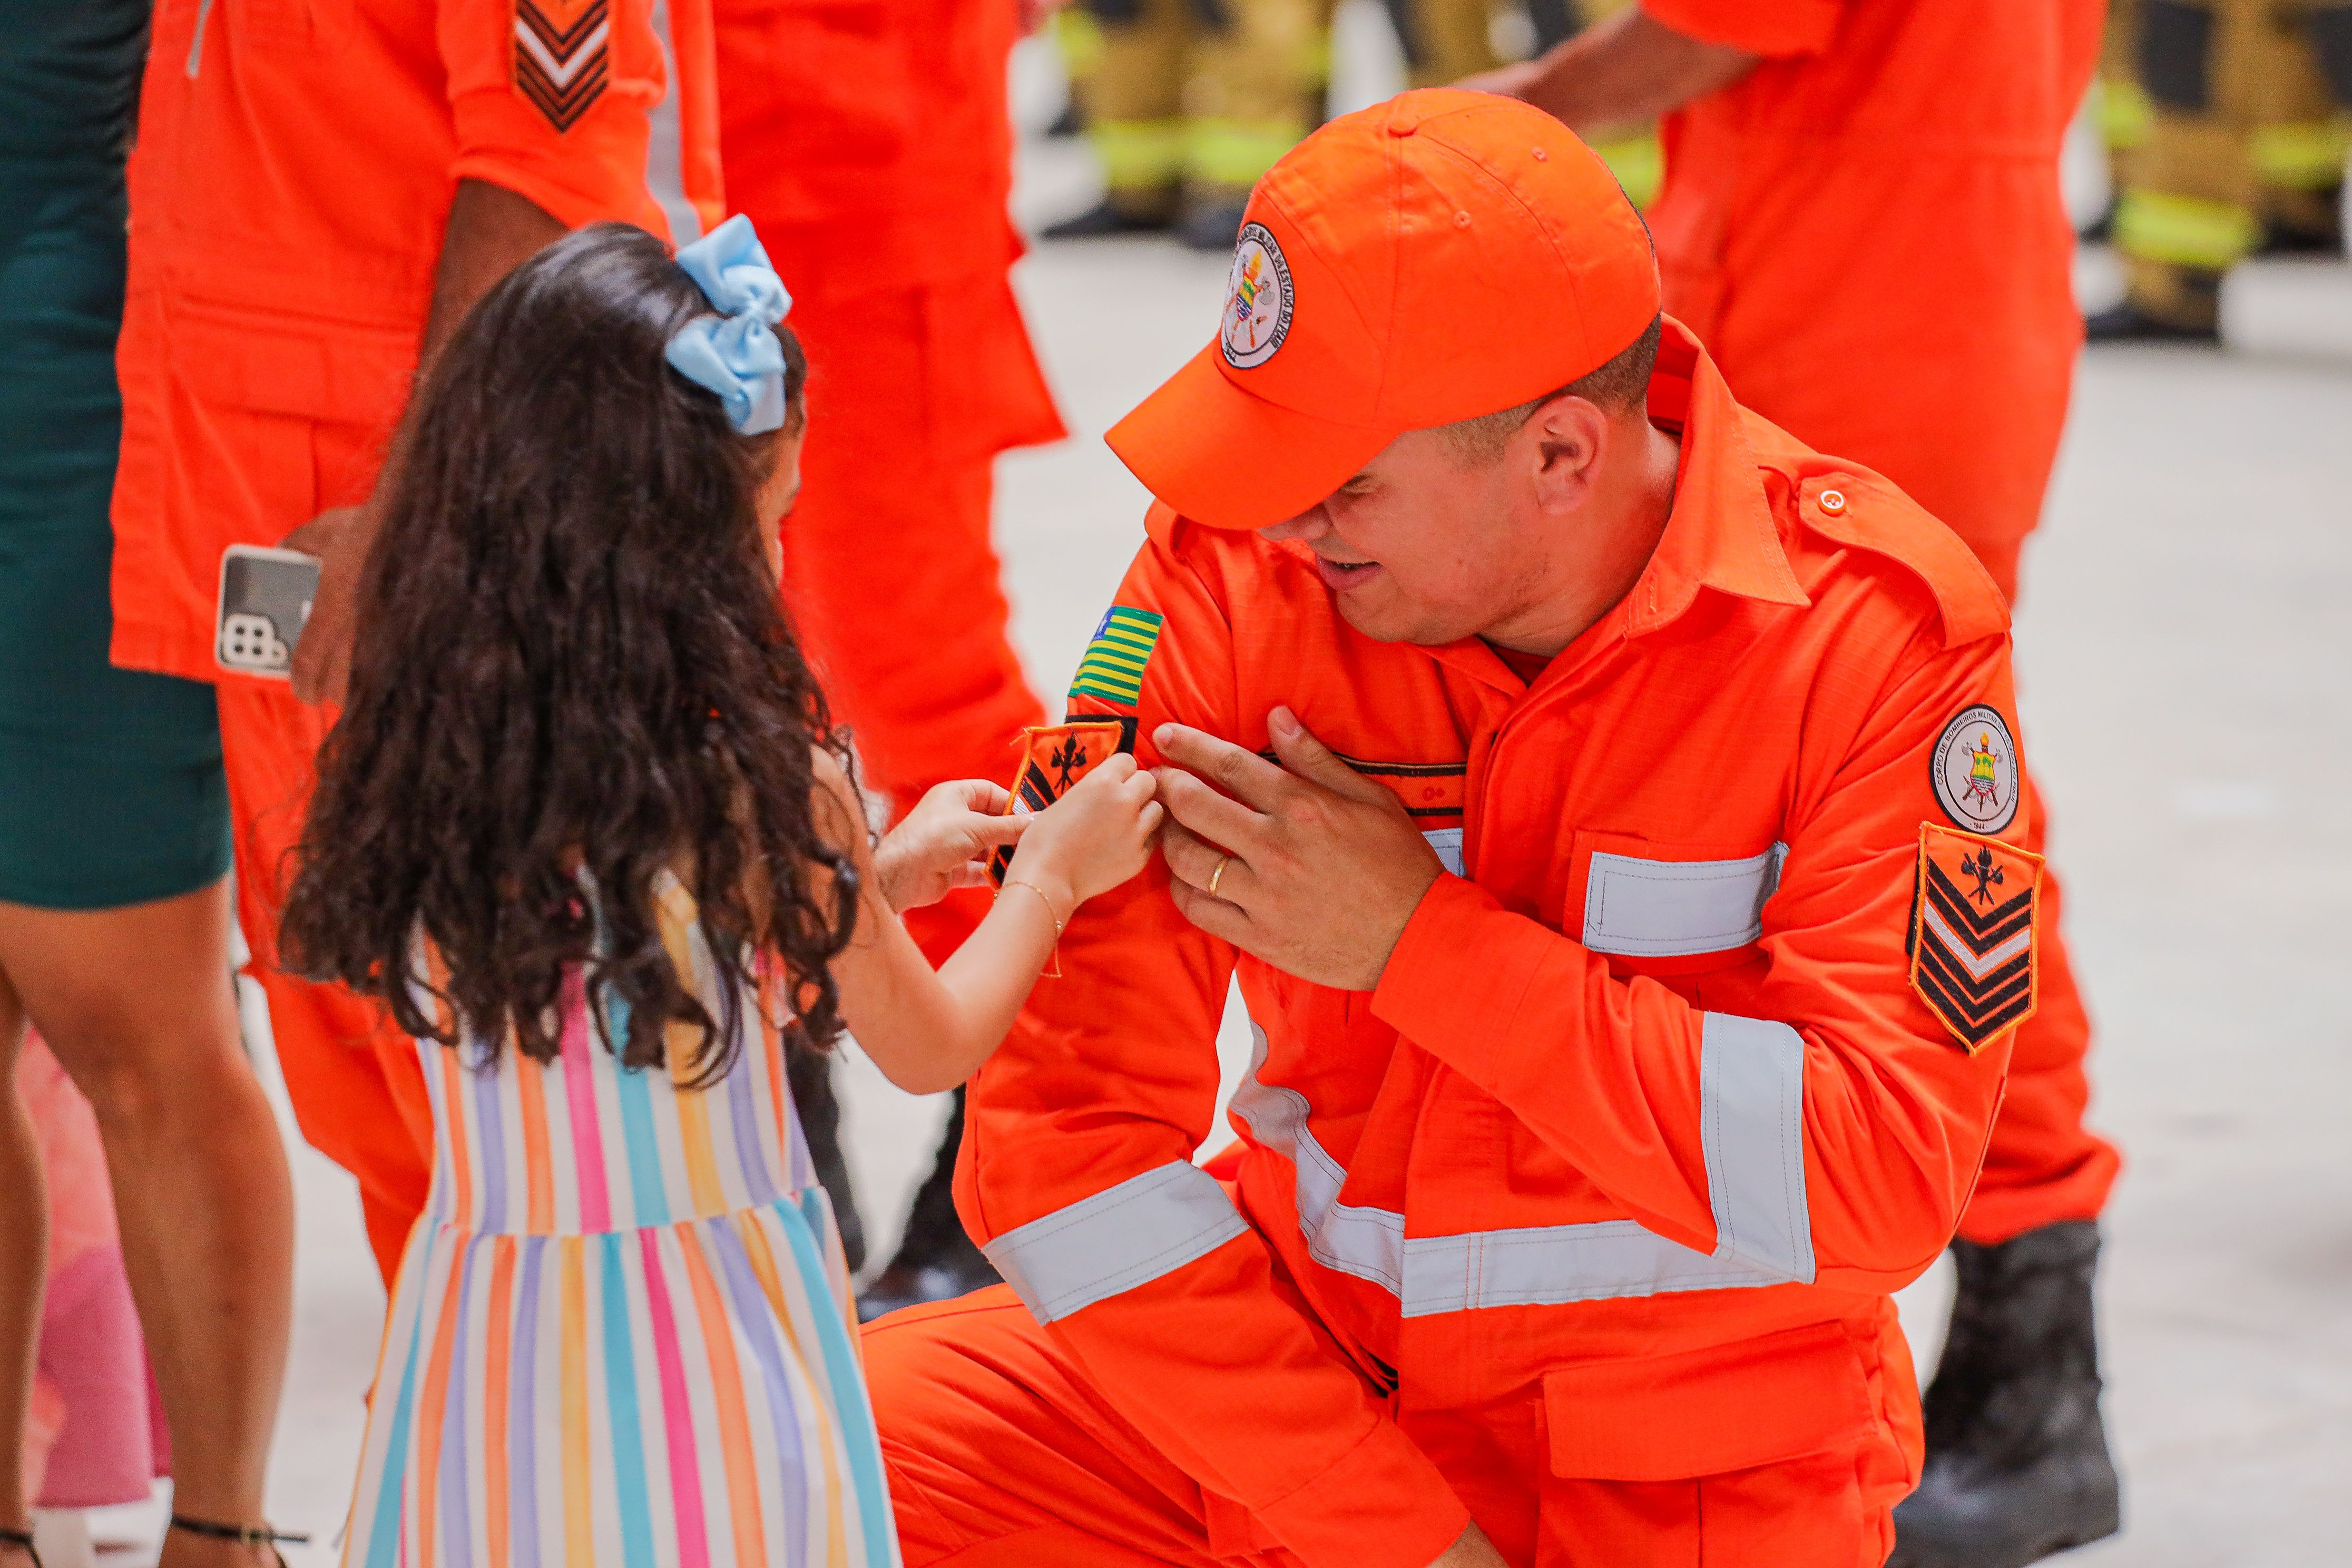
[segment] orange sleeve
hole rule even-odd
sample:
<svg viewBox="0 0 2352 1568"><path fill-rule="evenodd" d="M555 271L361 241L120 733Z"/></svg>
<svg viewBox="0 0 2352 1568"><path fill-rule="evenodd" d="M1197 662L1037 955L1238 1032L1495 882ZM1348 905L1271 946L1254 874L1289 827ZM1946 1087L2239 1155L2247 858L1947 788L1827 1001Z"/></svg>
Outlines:
<svg viewBox="0 0 2352 1568"><path fill-rule="evenodd" d="M1475 883L1443 876L1408 923L1374 994L1375 1014L1493 1095L1646 1228L1720 1259L1731 1270L1873 1292L1899 1289L1932 1262L1948 1240L1975 1179L2004 1079L2012 1027L1969 1054L1912 987L1909 942L1927 825L1946 823L1931 785L1930 758L1948 724L1974 704L1990 705L2016 734L2006 636L1909 660L1865 713L1815 800L1794 808L1780 887L1763 907L1760 946L1770 968L1742 1016L1706 1010L1651 978L1614 979L1605 959L1538 922L1506 910ZM2024 843L2022 807L2004 837Z"/></svg>
<svg viewBox="0 0 2352 1568"><path fill-rule="evenodd" d="M1087 904L1070 921L1059 947L1063 977L1041 981L1019 1025L973 1082L958 1181L959 1207L969 1228L1037 1317L1074 1352L1114 1406L1207 1490L1244 1505L1312 1568L1425 1568L1468 1524L1468 1510L1341 1352L1282 1291L1265 1243L1192 1155L1210 1131L1220 1078L1214 1043L1236 955L1182 920L1168 895L1167 868L1157 859L1142 877ZM1133 703L1087 693L1085 663L1071 710L1136 716L1139 761L1152 764L1151 729L1171 719L1219 734L1234 734L1236 697L1228 621L1213 591L1165 545L1147 544L1118 595L1129 628L1159 617Z"/></svg>
<svg viewBox="0 0 2352 1568"><path fill-rule="evenodd" d="M1657 22L1689 37L1734 47L1766 58L1817 55L1828 49L1844 9L1843 0L1642 0L1641 9Z"/></svg>
<svg viewBox="0 0 2352 1568"><path fill-rule="evenodd" d="M440 0L436 32L458 143L452 175L498 184L532 202L570 227L608 218L632 222L667 238L670 230L662 208L647 193L653 121L667 106L672 75L652 0Z"/></svg>

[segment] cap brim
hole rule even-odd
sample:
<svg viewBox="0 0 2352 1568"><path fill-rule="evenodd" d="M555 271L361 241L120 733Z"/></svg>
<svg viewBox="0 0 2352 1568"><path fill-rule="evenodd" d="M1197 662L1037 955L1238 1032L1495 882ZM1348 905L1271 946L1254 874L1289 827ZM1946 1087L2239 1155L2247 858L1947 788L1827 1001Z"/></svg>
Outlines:
<svg viewBox="0 0 2352 1568"><path fill-rule="evenodd" d="M1108 432L1106 442L1154 496L1188 519L1217 528L1256 529L1284 521L1320 504L1401 433L1323 420L1280 406L1239 388L1222 370L1218 344L1212 342Z"/></svg>

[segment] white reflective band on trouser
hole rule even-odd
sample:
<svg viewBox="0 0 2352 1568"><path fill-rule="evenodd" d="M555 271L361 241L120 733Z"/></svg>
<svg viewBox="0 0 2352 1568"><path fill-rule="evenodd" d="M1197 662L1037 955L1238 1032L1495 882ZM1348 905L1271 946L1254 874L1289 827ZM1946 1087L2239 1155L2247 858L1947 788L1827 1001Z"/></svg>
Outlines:
<svg viewBox="0 0 2352 1568"><path fill-rule="evenodd" d="M1337 1201L1348 1173L1314 1140L1303 1095L1259 1081L1267 1043L1256 1026L1257 1055L1233 1102L1262 1145L1292 1160L1300 1226L1317 1262L1381 1286L1398 1298L1405 1318L1505 1306L1560 1304L1680 1291L1811 1283L1815 1272L1803 1174L1803 1044L1794 1030L1780 1023L1709 1013L1703 1015L1701 1087L1702 1142L1718 1244L1712 1255L1681 1245L1625 1220L1405 1238L1402 1214Z"/></svg>
<svg viewBox="0 0 2352 1568"><path fill-rule="evenodd" d="M1186 1161L1163 1164L993 1238L982 1250L1040 1323L1048 1323L1178 1268L1244 1233L1248 1226L1213 1178Z"/></svg>
<svg viewBox="0 0 2352 1568"><path fill-rule="evenodd" d="M1761 935L1761 909L1777 887L1788 847L1778 842L1761 854L1737 860L1668 862L1603 852L1591 855L1580 944L1592 952L1633 956L1677 956L1720 952L1750 943Z"/></svg>

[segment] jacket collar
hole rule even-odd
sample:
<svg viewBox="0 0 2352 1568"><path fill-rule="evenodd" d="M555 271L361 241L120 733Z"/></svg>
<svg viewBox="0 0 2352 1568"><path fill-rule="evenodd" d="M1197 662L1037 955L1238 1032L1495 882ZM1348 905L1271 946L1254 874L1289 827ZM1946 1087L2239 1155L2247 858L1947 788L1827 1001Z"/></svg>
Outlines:
<svg viewBox="0 0 2352 1568"><path fill-rule="evenodd" d="M1686 328L1667 317L1647 397L1653 422L1680 431L1681 442L1675 501L1658 547L1626 600L1628 636L1640 636L1670 623L1688 610L1701 586L1769 604L1802 606L1810 603L1788 562L1745 427L1746 416L1711 359Z"/></svg>

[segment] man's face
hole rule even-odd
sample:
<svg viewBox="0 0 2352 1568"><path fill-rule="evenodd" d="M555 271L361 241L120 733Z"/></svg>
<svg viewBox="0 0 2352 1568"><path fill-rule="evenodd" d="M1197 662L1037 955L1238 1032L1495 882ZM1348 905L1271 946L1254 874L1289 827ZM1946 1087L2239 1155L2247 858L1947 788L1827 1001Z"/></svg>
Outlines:
<svg viewBox="0 0 2352 1568"><path fill-rule="evenodd" d="M1269 540L1298 540L1314 550L1319 573L1347 623L1375 640L1436 646L1475 635L1505 621L1541 590L1541 566L1522 538L1529 521L1524 487L1510 483L1515 468L1504 459L1467 464L1444 437L1430 430L1402 435L1320 506L1261 531Z"/></svg>

